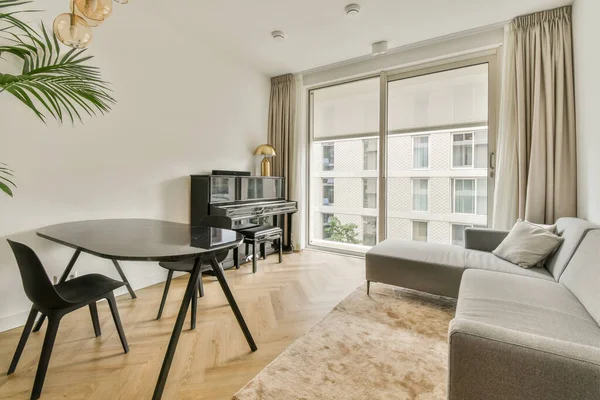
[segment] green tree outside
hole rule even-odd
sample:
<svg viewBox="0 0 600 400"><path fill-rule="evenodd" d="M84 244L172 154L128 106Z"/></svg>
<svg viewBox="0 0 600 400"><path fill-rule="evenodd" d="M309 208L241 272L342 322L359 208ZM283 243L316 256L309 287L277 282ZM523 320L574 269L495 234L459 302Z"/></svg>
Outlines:
<svg viewBox="0 0 600 400"><path fill-rule="evenodd" d="M338 218L334 216L329 219L329 226L324 229L326 236L327 240L336 242L356 244L360 244L361 242L358 237L359 235L357 230L358 226L352 223L346 224L342 224Z"/></svg>

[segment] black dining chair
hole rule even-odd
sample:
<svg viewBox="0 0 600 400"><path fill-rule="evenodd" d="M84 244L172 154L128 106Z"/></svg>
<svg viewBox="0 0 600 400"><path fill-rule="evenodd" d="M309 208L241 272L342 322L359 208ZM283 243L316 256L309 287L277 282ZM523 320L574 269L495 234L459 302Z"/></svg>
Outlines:
<svg viewBox="0 0 600 400"><path fill-rule="evenodd" d="M56 285L52 284L41 262L33 250L24 244L8 240L17 261L26 295L33 303L31 310L10 366L8 371L8 375L12 374L16 368L38 313L46 316L49 321L31 396L32 400L40 397L48 366L61 319L67 314L85 306L89 306L94 330L96 337L101 336L101 331L96 302L102 299L107 299L125 354L129 349L119 315L113 291L118 288L124 286L124 282L118 281L99 274L84 275Z"/></svg>
<svg viewBox="0 0 600 400"><path fill-rule="evenodd" d="M191 273L194 265L194 259L175 262L160 262L159 265L168 270L167 278L161 302L157 316L157 320L161 319L166 302L172 278L174 272L184 272ZM197 223L198 226L203 226L224 229L231 229L233 224L231 218L224 216L204 216ZM197 303L197 296L192 296L191 315L191 330L195 329L196 325ZM204 290L202 280L202 275L201 273L196 287L200 297L204 297ZM228 250L216 255L217 263L222 263L228 255ZM213 270L208 261L200 267L202 272ZM237 257L237 251L234 251L234 257Z"/></svg>

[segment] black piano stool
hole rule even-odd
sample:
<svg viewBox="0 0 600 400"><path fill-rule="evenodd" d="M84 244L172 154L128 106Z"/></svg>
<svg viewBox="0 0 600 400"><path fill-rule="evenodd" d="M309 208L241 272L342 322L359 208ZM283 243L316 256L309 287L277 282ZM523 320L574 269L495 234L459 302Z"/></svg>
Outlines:
<svg viewBox="0 0 600 400"><path fill-rule="evenodd" d="M252 245L252 263L253 273L256 273L257 269L257 255L256 248L257 244L260 246L261 257L266 257L266 251L265 247L266 243L277 242L279 258L279 263L282 263L282 240L283 232L281 228L266 225L268 226L258 226L237 231L244 236L244 242L246 245L246 254L248 254L248 246ZM234 249L234 259L235 265L239 270L239 260L236 249Z"/></svg>

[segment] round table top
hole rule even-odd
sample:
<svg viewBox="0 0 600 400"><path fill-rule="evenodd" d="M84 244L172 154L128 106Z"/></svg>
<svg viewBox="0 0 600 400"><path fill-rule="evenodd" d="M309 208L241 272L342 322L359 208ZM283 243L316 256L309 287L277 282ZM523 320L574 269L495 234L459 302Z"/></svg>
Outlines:
<svg viewBox="0 0 600 400"><path fill-rule="evenodd" d="M38 236L103 258L134 261L176 261L198 257L207 256L239 246L243 239L242 235L232 230L199 226L194 226L174 222L146 219L105 219L71 222L43 227L37 231Z"/></svg>

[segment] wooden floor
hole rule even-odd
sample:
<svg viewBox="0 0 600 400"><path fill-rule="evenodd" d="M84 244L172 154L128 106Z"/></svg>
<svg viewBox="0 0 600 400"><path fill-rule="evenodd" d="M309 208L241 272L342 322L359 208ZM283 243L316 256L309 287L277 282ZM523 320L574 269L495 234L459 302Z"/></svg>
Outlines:
<svg viewBox="0 0 600 400"><path fill-rule="evenodd" d="M284 256L284 263L278 264L275 254L259 264L259 271L252 275L250 263L240 269L227 271L226 276L260 350L251 353L217 281L209 277L204 278L206 296L199 300L198 323L196 331L189 331L189 312L170 373L163 399L228 399L299 337L310 329L338 303L364 281L364 260L308 250ZM163 284L137 291L138 299L133 301L126 294L117 299L131 352L124 355L106 301L98 304L103 335L95 339L88 309L84 308L66 316L61 323L41 399L150 399L154 388L187 280L185 276L173 280L163 318L159 321L155 320L163 289ZM5 375L23 328L0 333L0 399L29 399L45 330L31 334L16 372L10 376Z"/></svg>

